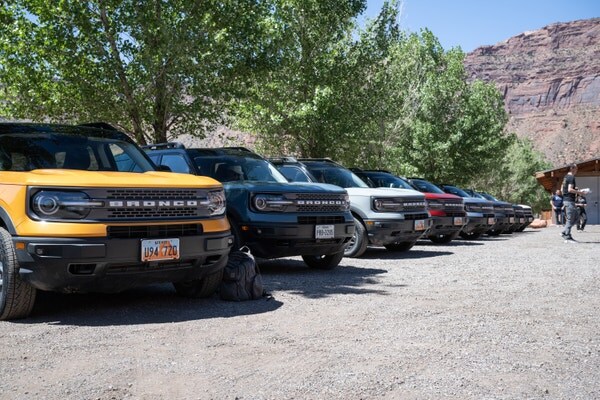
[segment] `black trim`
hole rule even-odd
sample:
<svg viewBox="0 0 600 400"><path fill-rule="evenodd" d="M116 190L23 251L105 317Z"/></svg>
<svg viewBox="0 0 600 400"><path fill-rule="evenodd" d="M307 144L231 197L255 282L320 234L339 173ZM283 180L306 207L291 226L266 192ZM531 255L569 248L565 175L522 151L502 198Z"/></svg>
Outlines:
<svg viewBox="0 0 600 400"><path fill-rule="evenodd" d="M4 226L6 226L7 231L13 235L14 235L16 234L16 230L8 213L2 208L0 208L0 220L2 220Z"/></svg>

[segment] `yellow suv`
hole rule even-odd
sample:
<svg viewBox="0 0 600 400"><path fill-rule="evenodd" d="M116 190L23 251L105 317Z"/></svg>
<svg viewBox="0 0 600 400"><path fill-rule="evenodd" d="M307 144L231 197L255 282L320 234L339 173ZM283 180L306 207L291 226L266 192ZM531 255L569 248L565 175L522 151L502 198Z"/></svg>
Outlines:
<svg viewBox="0 0 600 400"><path fill-rule="evenodd" d="M118 292L134 286L171 281L179 294L192 297L207 297L214 293L222 278L222 273L233 241L225 211L225 195L221 184L212 178L158 171L145 153L126 135L105 124L93 124L81 126L11 123L1 123L0 128L0 320L23 318L30 314L35 300L36 289L65 292Z"/></svg>

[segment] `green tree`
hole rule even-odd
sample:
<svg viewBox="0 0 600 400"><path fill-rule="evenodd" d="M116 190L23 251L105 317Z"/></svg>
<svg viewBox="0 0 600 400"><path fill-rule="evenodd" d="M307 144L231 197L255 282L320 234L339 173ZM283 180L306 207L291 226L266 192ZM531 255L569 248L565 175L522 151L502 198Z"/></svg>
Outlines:
<svg viewBox="0 0 600 400"><path fill-rule="evenodd" d="M472 180L470 186L486 191L501 199L513 203L530 205L536 213L548 208L549 195L537 181L535 177L536 172L551 168L551 164L546 160L543 154L535 150L531 141L527 139L522 138L514 141L509 148L502 161L491 171Z"/></svg>
<svg viewBox="0 0 600 400"><path fill-rule="evenodd" d="M355 18L365 7L365 0L347 0L328 2L317 0L278 0L274 9L271 36L270 70L266 73L255 74L246 94L232 105L239 128L256 134L260 141L261 150L270 153L283 153L316 157L335 157L344 141L341 135L354 119L348 108L347 94L340 89L351 74L349 67L348 47L352 40Z"/></svg>
<svg viewBox="0 0 600 400"><path fill-rule="evenodd" d="M0 31L0 115L11 118L68 122L100 120L114 124L131 133L139 143L164 141L182 132L202 136L207 129L222 121L226 103L241 86L246 73L261 66L261 47L267 39L270 26L270 5L269 1L251 0L198 1L192 0L107 0L81 1L14 0L2 3L2 24Z"/></svg>
<svg viewBox="0 0 600 400"><path fill-rule="evenodd" d="M459 49L444 50L435 36L427 29L418 34L412 34L405 40L398 42L392 54L392 77L396 81L388 86L398 92L395 96L398 107L396 117L385 125L393 139L389 147L388 154L383 160L391 169L404 174L417 174L435 182L452 182L459 185L466 183L475 176L491 171L502 158L513 137L503 132L507 119L502 96L494 86L480 81L468 82L464 68L464 53Z"/></svg>

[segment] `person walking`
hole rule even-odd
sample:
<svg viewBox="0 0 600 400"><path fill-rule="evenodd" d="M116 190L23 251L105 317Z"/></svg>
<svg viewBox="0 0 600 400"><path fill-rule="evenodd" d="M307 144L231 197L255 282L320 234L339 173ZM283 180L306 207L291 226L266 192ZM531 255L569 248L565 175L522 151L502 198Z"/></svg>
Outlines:
<svg viewBox="0 0 600 400"><path fill-rule="evenodd" d="M571 228L575 225L578 218L578 212L576 204L575 205L576 196L586 194L576 189L577 188L575 177L578 168L576 163L574 163L569 165L569 170L563 179L562 184L563 201L566 214L566 220L565 227L561 234L566 243L576 243L576 242L571 235Z"/></svg>
<svg viewBox="0 0 600 400"><path fill-rule="evenodd" d="M563 196L561 190L557 189L555 193L551 198L550 204L555 215L555 220L557 225L561 225L564 223L563 212Z"/></svg>
<svg viewBox="0 0 600 400"><path fill-rule="evenodd" d="M586 210L587 202L586 198L583 194L576 196L576 205L578 210L578 214L579 216L577 220L577 230L583 231L587 222L587 215ZM575 189L579 190L578 188Z"/></svg>

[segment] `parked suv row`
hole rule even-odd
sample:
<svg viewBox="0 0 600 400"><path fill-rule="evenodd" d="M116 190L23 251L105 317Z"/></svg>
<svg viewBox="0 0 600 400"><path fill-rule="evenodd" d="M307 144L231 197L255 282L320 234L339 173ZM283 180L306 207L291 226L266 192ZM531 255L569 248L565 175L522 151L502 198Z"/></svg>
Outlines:
<svg viewBox="0 0 600 400"><path fill-rule="evenodd" d="M391 251L408 251L431 225L431 218L426 207L425 196L421 193L412 189L396 188L371 188L359 177L350 170L329 159L309 158L295 159L291 157L279 157L270 159L290 181L324 182L345 188L348 192L355 226L355 233L345 252L346 257L358 257L366 251L368 245L380 245Z"/></svg>

